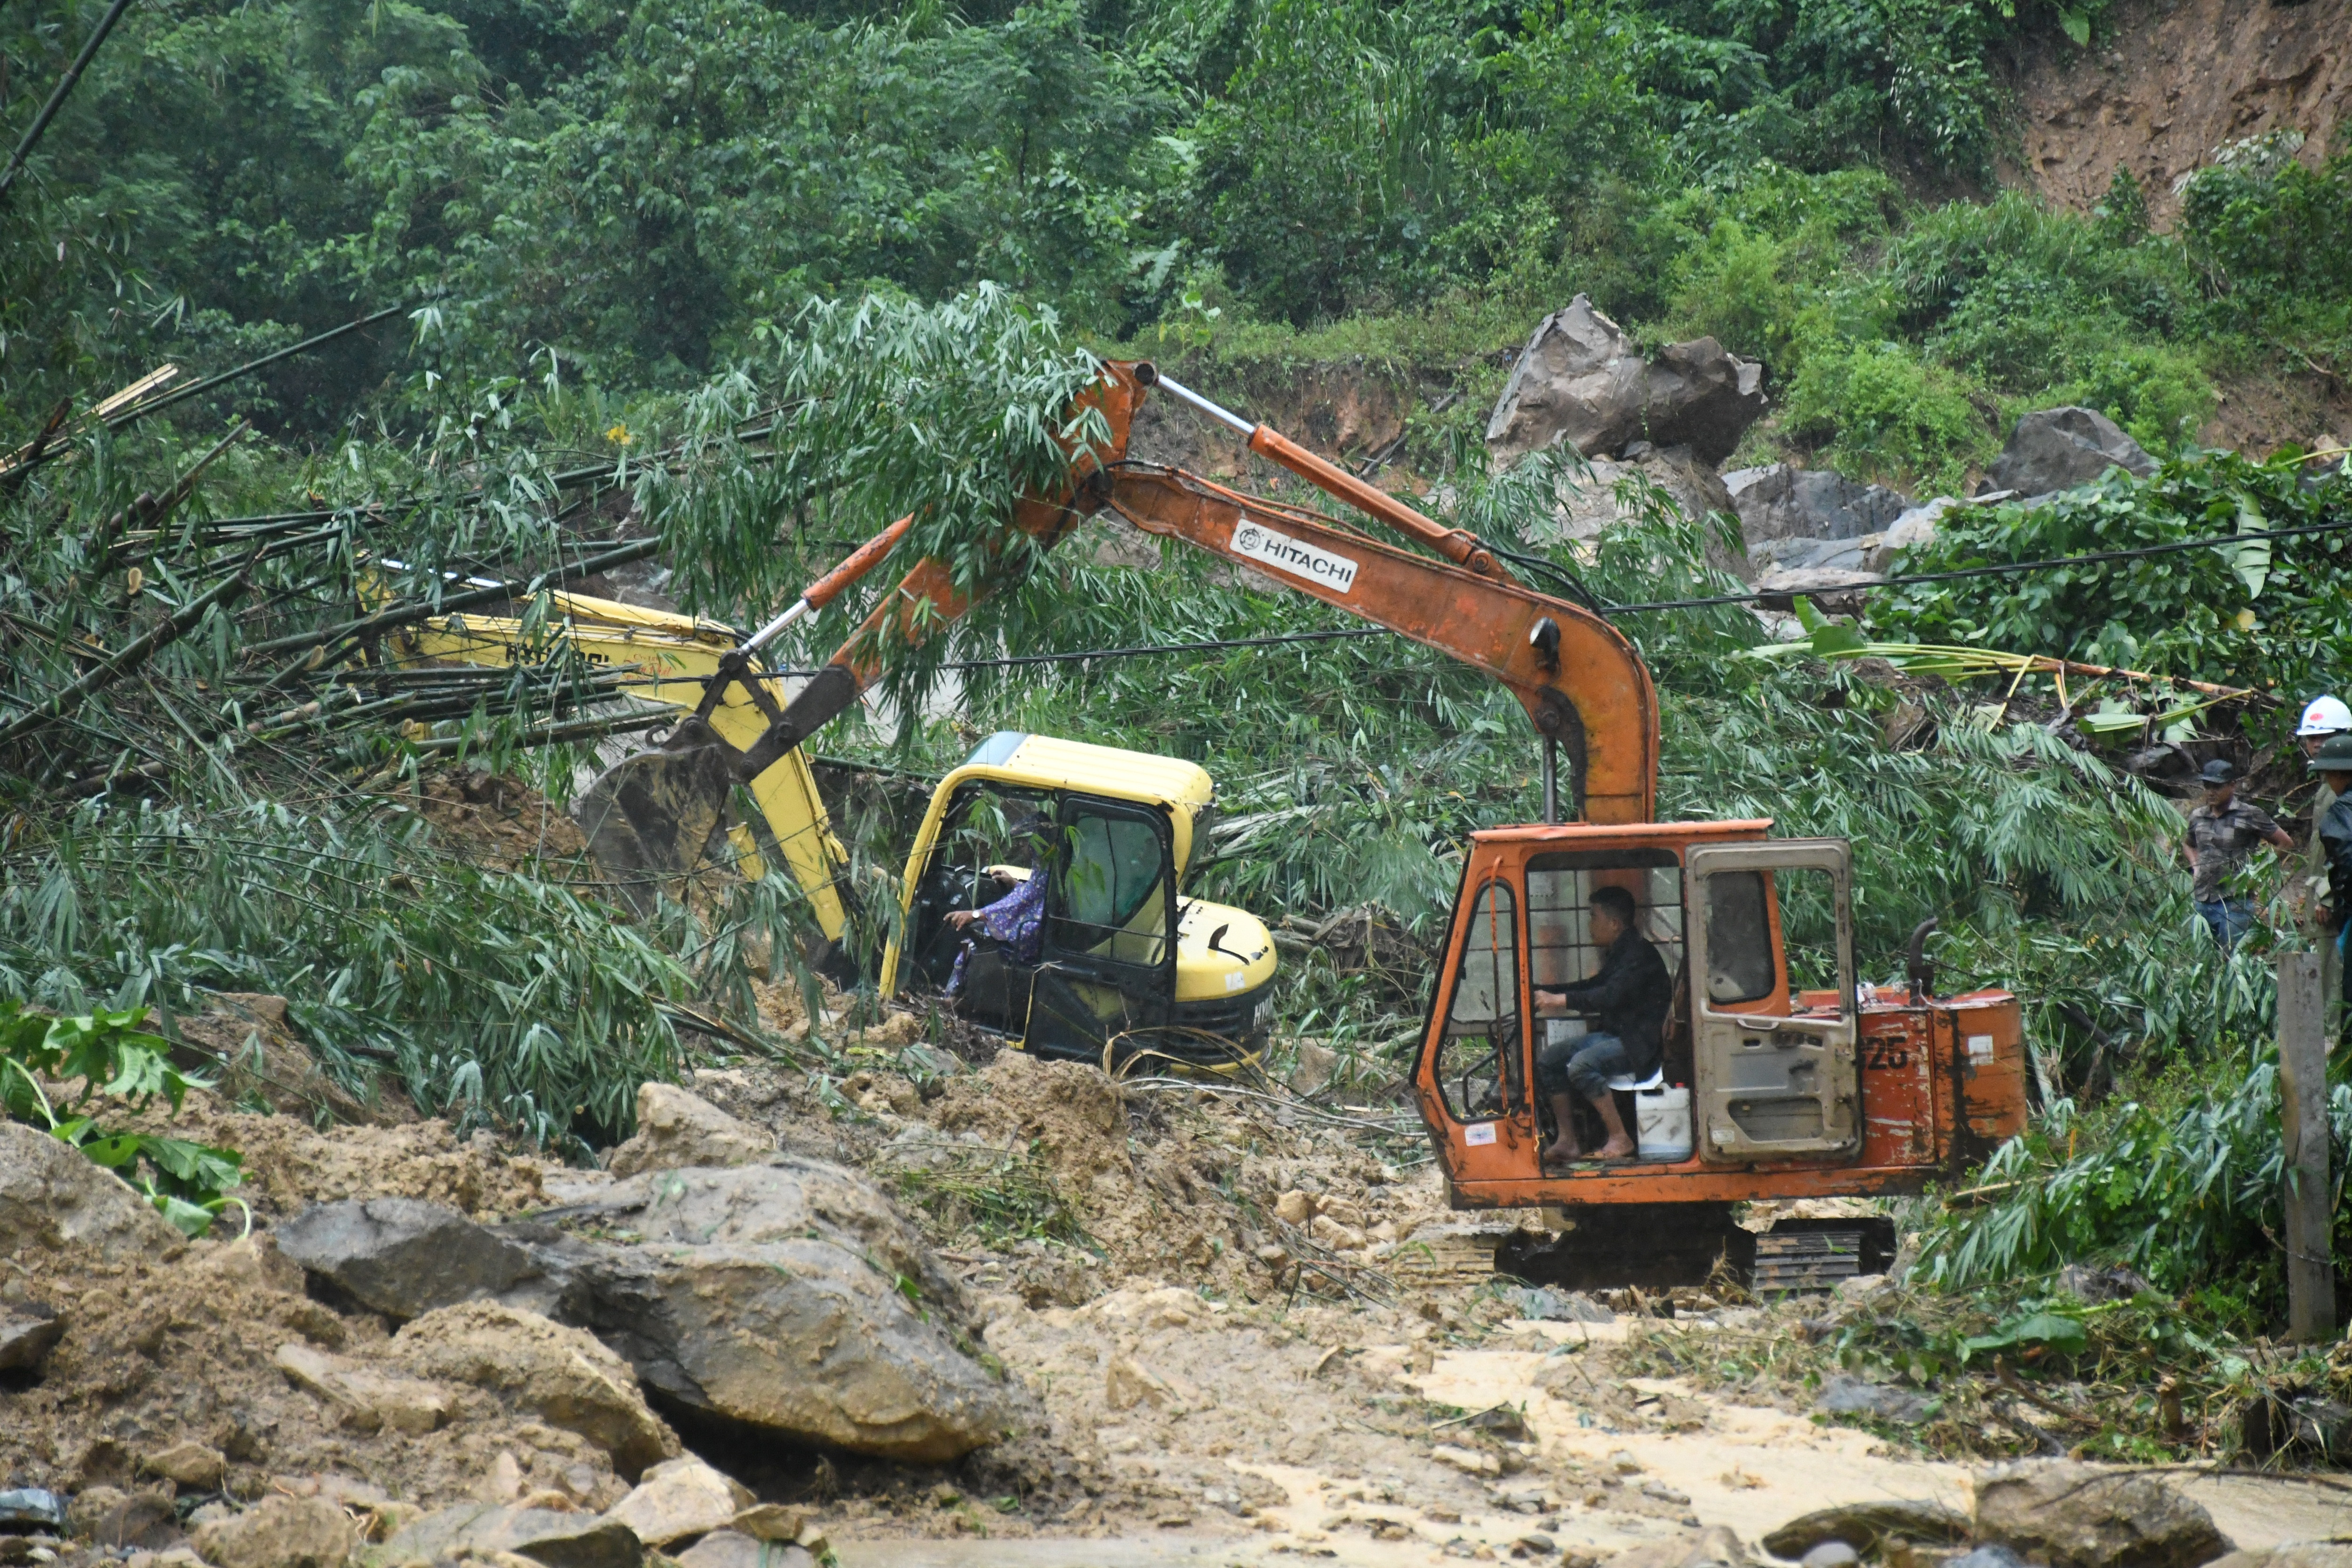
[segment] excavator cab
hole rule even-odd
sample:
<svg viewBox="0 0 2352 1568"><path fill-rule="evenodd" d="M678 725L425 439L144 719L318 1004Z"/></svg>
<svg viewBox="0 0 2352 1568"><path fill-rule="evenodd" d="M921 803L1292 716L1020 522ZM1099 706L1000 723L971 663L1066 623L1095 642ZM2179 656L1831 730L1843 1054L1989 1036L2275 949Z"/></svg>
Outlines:
<svg viewBox="0 0 2352 1568"><path fill-rule="evenodd" d="M1246 911L1181 896L1182 880L1213 811L1213 782L1196 765L1169 758L1009 731L988 738L938 786L907 867L901 938L885 956L883 994L948 991L957 1013L1024 1050L1122 1068L1232 1068L1259 1055L1270 1027L1275 949L1265 925ZM1035 935L1018 948L949 921L954 910L984 907L1040 875L1046 879Z"/></svg>
<svg viewBox="0 0 2352 1568"><path fill-rule="evenodd" d="M1460 1207L1650 1204L1725 1205L1756 1198L1913 1192L1983 1154L2023 1122L2021 1022L2016 998L1996 991L1936 999L1920 984L1887 996L1859 984L1853 933L1850 847L1842 839L1769 839L1769 822L1528 826L1474 834L1413 1085ZM1595 1021L1577 1015L1538 1016L1533 994L1590 978L1601 961L1591 927L1592 895L1606 885L1633 896L1637 931L1656 948L1671 978L1660 1069L1649 1079L1612 1082L1625 1127L1640 1130L1636 1159L1545 1167L1539 1152L1559 1131L1536 1082L1539 1053L1572 1049ZM1598 1116L1580 1103L1578 1141L1586 1149L1598 1144Z"/></svg>

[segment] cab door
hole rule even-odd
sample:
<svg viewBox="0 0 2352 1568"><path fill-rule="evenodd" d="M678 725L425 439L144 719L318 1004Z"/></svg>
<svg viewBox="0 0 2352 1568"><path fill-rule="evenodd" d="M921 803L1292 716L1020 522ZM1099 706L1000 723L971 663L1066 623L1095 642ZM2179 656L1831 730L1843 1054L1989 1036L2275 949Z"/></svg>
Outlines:
<svg viewBox="0 0 2352 1568"><path fill-rule="evenodd" d="M1177 916L1172 823L1164 808L1073 793L1060 801L1047 894L1042 961L1033 987L1025 1047L1035 1052L1097 1060L1124 1045L1143 1047L1170 1022L1174 1002Z"/></svg>
<svg viewBox="0 0 2352 1568"><path fill-rule="evenodd" d="M1851 849L1843 840L1814 839L1693 847L1686 855L1692 910L1690 966L1698 1151L1706 1160L1734 1163L1796 1157L1852 1157L1860 1151L1862 1121L1851 910ZM1802 979L1831 983L1838 1001L1833 1011L1797 1016L1794 1002ZM1791 976L1787 931L1796 926L1818 973Z"/></svg>

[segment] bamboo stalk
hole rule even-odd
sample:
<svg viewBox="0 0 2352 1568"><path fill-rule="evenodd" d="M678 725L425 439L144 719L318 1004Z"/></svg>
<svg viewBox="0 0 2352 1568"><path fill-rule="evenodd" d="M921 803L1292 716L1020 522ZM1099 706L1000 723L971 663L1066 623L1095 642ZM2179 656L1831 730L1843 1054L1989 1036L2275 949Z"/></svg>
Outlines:
<svg viewBox="0 0 2352 1568"><path fill-rule="evenodd" d="M83 74L97 51L127 8L131 0L114 0L15 149L5 172L0 172L0 201L4 201L32 151L37 146L54 118Z"/></svg>
<svg viewBox="0 0 2352 1568"><path fill-rule="evenodd" d="M621 548L530 580L513 579L445 598L436 603L415 602L404 606L394 606L369 616L328 627L289 636L249 646L245 652L262 656L326 646L488 603L505 601L535 592L551 578L593 575L609 568L648 558L658 552L662 542L656 538L634 542Z"/></svg>
<svg viewBox="0 0 2352 1568"><path fill-rule="evenodd" d="M618 717L588 719L537 727L516 737L516 745L528 748L575 740L637 732L674 723L683 715L676 710ZM481 731L460 736L438 737L407 742L419 755L449 752L470 747L478 749L489 745L496 737Z"/></svg>
<svg viewBox="0 0 2352 1568"><path fill-rule="evenodd" d="M253 563L250 559L234 574L137 638L79 679L0 730L0 745L9 744L71 713L86 700L139 668L157 651L176 640L216 605L231 603L246 590Z"/></svg>

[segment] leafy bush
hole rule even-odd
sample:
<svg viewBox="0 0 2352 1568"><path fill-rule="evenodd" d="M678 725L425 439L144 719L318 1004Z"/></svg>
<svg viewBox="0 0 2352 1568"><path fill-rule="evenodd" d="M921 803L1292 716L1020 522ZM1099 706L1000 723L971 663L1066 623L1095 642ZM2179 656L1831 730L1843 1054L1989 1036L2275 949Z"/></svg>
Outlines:
<svg viewBox="0 0 2352 1568"><path fill-rule="evenodd" d="M2145 1095L2088 1111L2060 1100L2027 1134L2003 1144L1975 1180L1999 1195L1988 1208L1949 1210L1928 1233L1915 1275L1948 1289L2045 1273L2075 1259L2128 1265L2172 1293L2216 1282L2274 1296L2281 1272L2270 1237L2279 1234L2283 1162L2275 1053L2259 1047L2221 1055L2200 1071L2175 1073ZM2330 1089L2326 1109L2337 1149L2352 1139L2352 1087L2337 1083ZM2344 1248L2352 1233L2339 1217L2336 1247Z"/></svg>
<svg viewBox="0 0 2352 1568"><path fill-rule="evenodd" d="M1843 472L1956 492L1968 468L1983 463L1998 448L1994 435L1964 379L1898 341L1810 346L1789 393L1784 420L1792 437L1826 442L1831 463Z"/></svg>
<svg viewBox="0 0 2352 1568"><path fill-rule="evenodd" d="M2070 566L2026 574L1915 585L1872 599L1873 624L1919 641L1973 644L2172 674L2274 692L2290 712L2308 693L2335 689L2344 676L2343 651L2352 640L2352 532L2315 533ZM1918 574L1997 562L2051 559L2245 532L2352 522L2352 486L2339 471L2314 485L2299 452L2290 447L2262 463L2231 452L2174 458L2145 482L2114 470L2100 483L2030 511L2007 507L1948 512L1932 544L1905 553L1900 570ZM2259 732L2278 723L2276 710L2248 716Z"/></svg>

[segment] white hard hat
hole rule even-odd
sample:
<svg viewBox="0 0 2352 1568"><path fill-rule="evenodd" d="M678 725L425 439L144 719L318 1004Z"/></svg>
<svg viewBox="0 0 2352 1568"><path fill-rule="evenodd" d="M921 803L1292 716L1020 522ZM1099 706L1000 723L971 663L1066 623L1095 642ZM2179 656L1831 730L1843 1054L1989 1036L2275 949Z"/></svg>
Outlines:
<svg viewBox="0 0 2352 1568"><path fill-rule="evenodd" d="M2324 695L2313 700L2305 709L2296 732L2299 737L2308 737L2352 731L2352 708L2333 695Z"/></svg>

